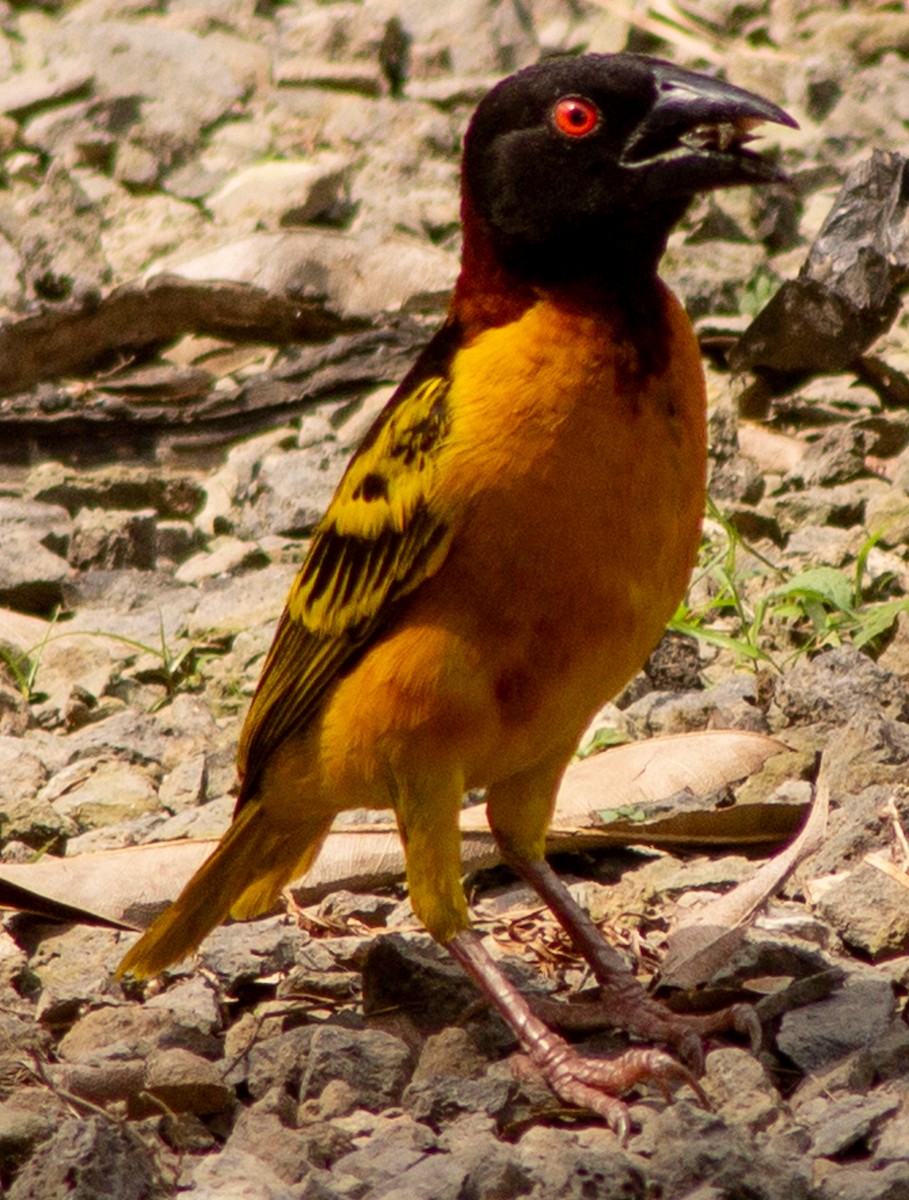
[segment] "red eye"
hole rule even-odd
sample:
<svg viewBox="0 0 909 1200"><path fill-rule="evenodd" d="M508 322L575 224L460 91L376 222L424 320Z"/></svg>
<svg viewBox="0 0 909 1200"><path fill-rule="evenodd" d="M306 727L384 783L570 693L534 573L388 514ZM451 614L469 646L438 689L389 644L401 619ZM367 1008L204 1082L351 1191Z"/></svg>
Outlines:
<svg viewBox="0 0 909 1200"><path fill-rule="evenodd" d="M591 133L599 123L600 118L599 109L590 101L581 97L564 97L555 104L552 114L556 128L562 133L571 137L582 137Z"/></svg>

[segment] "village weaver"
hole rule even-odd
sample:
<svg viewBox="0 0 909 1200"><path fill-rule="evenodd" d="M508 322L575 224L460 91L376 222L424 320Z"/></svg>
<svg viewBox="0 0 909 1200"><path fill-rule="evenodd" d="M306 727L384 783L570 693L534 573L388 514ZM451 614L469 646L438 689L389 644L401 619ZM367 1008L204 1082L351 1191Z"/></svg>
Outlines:
<svg viewBox="0 0 909 1200"><path fill-rule="evenodd" d="M591 716L639 670L684 594L697 552L705 494L705 389L698 346L686 314L656 273L668 236L695 194L728 185L767 183L781 176L746 146L756 123L795 124L779 107L751 93L657 59L623 54L551 58L507 78L482 99L466 134L462 171L462 265L447 316L368 433L317 529L286 603L239 741L240 788L234 820L214 853L124 958L119 972L148 977L185 955L226 917L249 918L273 909L287 883L305 874L339 811L363 807L394 810L405 850L409 891L415 915L478 983L562 1101L592 1109L620 1131L628 1127L621 1093L641 1079L691 1078L665 1050L638 1047L613 1060L583 1056L537 1017L471 928L461 877L458 815L465 790L485 787L489 822L505 861L539 892L589 962L620 1022L633 1031L683 1050L718 1021L672 1016L649 998L546 862L544 841L560 779Z"/></svg>

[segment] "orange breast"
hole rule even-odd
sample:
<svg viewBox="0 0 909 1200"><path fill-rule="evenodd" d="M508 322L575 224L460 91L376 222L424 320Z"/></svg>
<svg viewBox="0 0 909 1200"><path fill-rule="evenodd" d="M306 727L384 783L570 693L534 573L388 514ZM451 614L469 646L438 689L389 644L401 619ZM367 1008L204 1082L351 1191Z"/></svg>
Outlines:
<svg viewBox="0 0 909 1200"><path fill-rule="evenodd" d="M705 396L697 345L685 314L667 291L663 293L670 344L662 371L642 374L633 342L618 339L607 312L591 316L543 298L512 324L484 331L456 358L451 403L454 428L439 467L439 496L458 526L451 552L437 575L420 587L394 627L375 646L338 692L393 696L394 724L366 735L398 754L448 755L458 761L468 783L480 785L524 769L542 755L577 739L592 713L638 670L682 598L696 554L705 495Z"/></svg>

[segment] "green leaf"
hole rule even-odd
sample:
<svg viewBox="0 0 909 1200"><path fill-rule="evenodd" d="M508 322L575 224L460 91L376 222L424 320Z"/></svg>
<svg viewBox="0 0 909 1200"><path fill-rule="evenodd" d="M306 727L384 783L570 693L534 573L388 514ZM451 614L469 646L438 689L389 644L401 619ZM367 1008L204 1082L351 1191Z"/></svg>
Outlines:
<svg viewBox="0 0 909 1200"><path fill-rule="evenodd" d="M819 600L833 608L845 613L850 613L852 609L853 590L851 581L840 571L833 568L821 566L804 570L770 594L775 597L790 597Z"/></svg>
<svg viewBox="0 0 909 1200"><path fill-rule="evenodd" d="M705 626L683 621L671 621L668 627L672 631L692 636L706 644L729 650L751 660L759 660L773 663L772 658L757 646L747 641Z"/></svg>
<svg viewBox="0 0 909 1200"><path fill-rule="evenodd" d="M590 737L580 746L576 754L577 758L582 759L607 748L628 743L632 739L625 733L612 727L600 727L594 731Z"/></svg>
<svg viewBox="0 0 909 1200"><path fill-rule="evenodd" d="M861 648L873 641L890 629L893 623L902 612L909 612L909 599L901 599L870 606L861 612L853 640L856 647Z"/></svg>
<svg viewBox="0 0 909 1200"><path fill-rule="evenodd" d="M610 824L619 821L642 822L647 820L647 812L639 806L622 806L614 809L598 810L596 816L605 824Z"/></svg>

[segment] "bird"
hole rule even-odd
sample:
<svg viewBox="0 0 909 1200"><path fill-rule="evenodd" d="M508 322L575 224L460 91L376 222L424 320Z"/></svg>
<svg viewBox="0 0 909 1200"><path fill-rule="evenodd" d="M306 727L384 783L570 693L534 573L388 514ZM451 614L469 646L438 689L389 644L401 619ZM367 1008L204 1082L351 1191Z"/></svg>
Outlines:
<svg viewBox="0 0 909 1200"><path fill-rule="evenodd" d="M478 104L465 134L461 172L461 264L446 317L388 402L349 463L295 578L239 739L239 795L232 823L211 856L125 955L117 974L148 978L193 951L222 920L253 918L275 907L285 886L309 870L337 813L354 808L392 809L402 839L411 907L426 929L470 975L562 1102L591 1110L619 1132L629 1128L623 1093L641 1081L694 1077L676 1055L649 1044L610 1060L583 1054L539 1017L472 930L461 874L458 815L467 790L484 788L488 820L504 860L539 893L591 966L620 1024L680 1050L714 1026L704 1017L686 1025L653 1001L545 860L545 837L558 784L592 715L640 669L684 595L696 559L705 500L707 402L699 349L689 318L657 273L668 236L697 194L726 186L769 184L784 176L749 146L760 123L796 124L780 107L749 91L653 57L625 53L549 57L498 82Z"/></svg>

